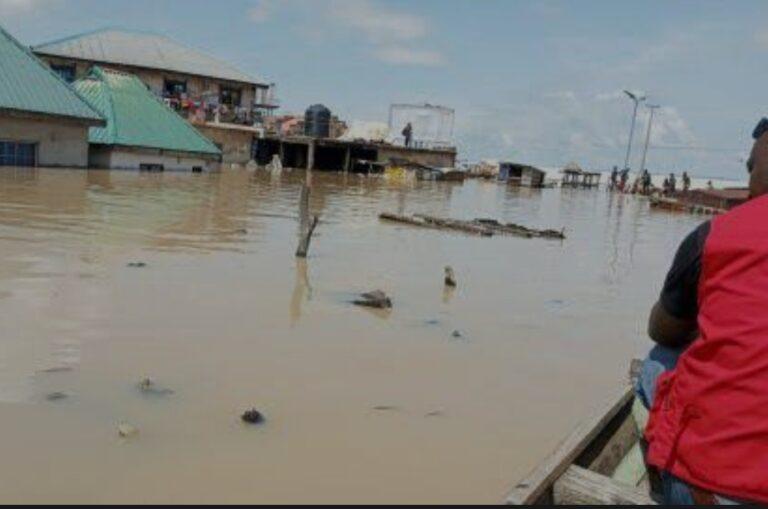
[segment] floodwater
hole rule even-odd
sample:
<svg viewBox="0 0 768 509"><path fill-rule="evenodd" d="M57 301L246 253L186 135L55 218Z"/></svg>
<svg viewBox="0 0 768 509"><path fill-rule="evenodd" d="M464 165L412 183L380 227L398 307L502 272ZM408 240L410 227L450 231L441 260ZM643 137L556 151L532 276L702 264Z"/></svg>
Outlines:
<svg viewBox="0 0 768 509"><path fill-rule="evenodd" d="M295 260L297 199L304 175L298 172L276 177L239 170L215 174L146 174L98 171L4 170L0 180L0 502L164 502L341 503L430 502L435 503L496 502L578 422L622 389L630 359L649 347L643 336L646 317L678 242L701 218L650 211L646 200L598 191L513 189L493 183L400 183L349 176L314 174L311 209L322 217L306 263ZM491 217L538 227L566 228L567 240L474 237L382 223L376 218L380 211L421 212L460 218ZM391 295L395 306L388 315L350 306L355 293L381 288ZM135 385L145 376L176 392L165 396L142 395ZM250 428L239 421L240 413L253 406L267 417L264 425ZM453 294L443 291L443 266L452 265L460 284ZM139 428L139 436L122 440L116 431L122 421ZM51 392L64 392L67 398L48 402ZM127 267L130 262L145 262L146 268Z"/></svg>

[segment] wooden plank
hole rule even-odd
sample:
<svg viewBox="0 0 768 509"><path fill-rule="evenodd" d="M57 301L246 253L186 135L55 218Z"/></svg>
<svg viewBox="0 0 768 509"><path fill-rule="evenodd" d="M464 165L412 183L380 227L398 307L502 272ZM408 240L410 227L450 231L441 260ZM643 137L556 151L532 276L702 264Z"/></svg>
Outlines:
<svg viewBox="0 0 768 509"><path fill-rule="evenodd" d="M644 459L641 446L638 441L623 459L612 475L613 479L619 482L635 486L639 486L647 477L647 470Z"/></svg>
<svg viewBox="0 0 768 509"><path fill-rule="evenodd" d="M591 445L596 449L592 454L586 453L585 456L589 456L587 462L576 461L579 465L602 475L611 476L623 459L634 446L638 444L640 437L630 408L628 407L622 411L621 415L625 415L625 418L619 424L618 428L614 430L606 430L608 434L606 443L598 443Z"/></svg>
<svg viewBox="0 0 768 509"><path fill-rule="evenodd" d="M633 401L634 393L632 387L627 387L618 397L612 398L608 404L591 418L579 425L558 447L554 452L543 461L527 476L518 483L507 497L507 504L516 505L528 505L551 500L553 484L590 445L603 431L605 427Z"/></svg>
<svg viewBox="0 0 768 509"><path fill-rule="evenodd" d="M577 466L570 466L555 484L553 490L555 505L656 505L648 493L642 489L617 482L610 478Z"/></svg>

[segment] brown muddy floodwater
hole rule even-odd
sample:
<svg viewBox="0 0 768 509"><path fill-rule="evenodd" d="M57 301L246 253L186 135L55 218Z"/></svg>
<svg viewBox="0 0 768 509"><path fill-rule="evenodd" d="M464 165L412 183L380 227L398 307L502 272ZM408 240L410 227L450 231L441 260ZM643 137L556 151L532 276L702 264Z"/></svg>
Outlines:
<svg viewBox="0 0 768 509"><path fill-rule="evenodd" d="M487 182L405 184L347 176L314 174L311 208L323 217L306 263L295 261L297 202L303 173L273 176L233 170L219 174L142 174L126 172L5 170L0 179L0 502L239 502L268 503L500 502L510 487L625 380L629 359L645 351L644 322L678 242L701 218L650 211L645 200L598 191L513 189ZM487 239L379 223L380 211L423 212L460 218L491 217L542 227L566 227L566 242L499 237ZM355 293L379 288L389 292L395 305L388 317L348 305ZM177 392L166 397L141 395L135 385L146 375ZM268 418L262 427L245 427L238 415L253 406ZM443 294L443 266L451 264L460 284L454 295ZM120 421L139 428L139 436L125 441L116 434ZM49 402L46 395L59 390L69 397ZM140 260L146 268L126 267Z"/></svg>

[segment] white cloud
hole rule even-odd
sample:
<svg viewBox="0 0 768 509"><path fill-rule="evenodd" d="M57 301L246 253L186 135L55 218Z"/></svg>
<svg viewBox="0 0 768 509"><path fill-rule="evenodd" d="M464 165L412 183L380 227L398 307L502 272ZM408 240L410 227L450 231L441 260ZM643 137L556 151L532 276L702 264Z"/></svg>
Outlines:
<svg viewBox="0 0 768 509"><path fill-rule="evenodd" d="M444 63L443 56L438 52L427 50L416 49L399 46L388 46L379 48L375 52L375 56L380 60L387 63L399 65L438 66Z"/></svg>
<svg viewBox="0 0 768 509"><path fill-rule="evenodd" d="M256 23L263 23L267 21L270 17L272 13L274 5L271 1L267 0L258 0L248 11L248 16L250 20Z"/></svg>
<svg viewBox="0 0 768 509"><path fill-rule="evenodd" d="M317 43L336 37L345 37L348 46L362 46L369 51L371 56L377 60L388 64L432 67L445 64L445 59L441 52L427 46L430 30L428 19L379 0L330 0L326 2L309 1L277 2L273 0L260 0L248 9L248 18L255 23L263 23L271 19L279 9L292 10L299 13L299 19L304 18L307 23L299 28L301 34Z"/></svg>
<svg viewBox="0 0 768 509"><path fill-rule="evenodd" d="M546 167L561 167L572 159L589 168L605 170L615 165L623 165L632 112L631 105L621 90L588 94L581 94L568 90L541 93L522 98L510 98L508 105L487 106L457 117L457 135L462 153L471 158L508 158ZM688 124L676 108L664 107L656 111L651 138L651 149L648 156L648 166L652 171L670 168L677 164L690 167L693 154L677 151L654 151L652 147L690 147L696 145L697 140ZM647 126L648 112L643 109L639 111L632 152L632 168L638 168Z"/></svg>
<svg viewBox="0 0 768 509"><path fill-rule="evenodd" d="M411 13L395 9L382 3L371 0L333 0L328 14L336 24L355 31L363 35L373 47L372 52L373 56L383 62L395 65L430 66L438 66L444 63L443 55L438 51L426 49L420 46L429 35L429 26L426 19Z"/></svg>
<svg viewBox="0 0 768 509"><path fill-rule="evenodd" d="M14 15L32 12L42 6L48 0L0 0L0 14L5 15Z"/></svg>
<svg viewBox="0 0 768 509"><path fill-rule="evenodd" d="M426 20L418 16L405 12L395 10L384 5L370 0L334 0L331 5L330 15L342 24L360 31L368 37L374 43L387 43L412 41L424 38L428 33L428 28Z"/></svg>
<svg viewBox="0 0 768 509"><path fill-rule="evenodd" d="M761 30L754 34L754 38L755 42L763 48L768 50L768 30Z"/></svg>

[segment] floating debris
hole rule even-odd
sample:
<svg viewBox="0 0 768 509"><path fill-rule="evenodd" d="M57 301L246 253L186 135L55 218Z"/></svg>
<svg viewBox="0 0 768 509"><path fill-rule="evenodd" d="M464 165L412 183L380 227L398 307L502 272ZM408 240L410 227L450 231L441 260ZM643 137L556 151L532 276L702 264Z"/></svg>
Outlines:
<svg viewBox="0 0 768 509"><path fill-rule="evenodd" d="M458 330L454 330L451 335L451 337L455 339L459 339L463 338L463 334L459 331Z"/></svg>
<svg viewBox="0 0 768 509"><path fill-rule="evenodd" d="M424 228L459 231L465 233L483 236L492 236L493 232L490 229L464 221L441 221L437 222L428 220L426 216L415 215L410 217L396 214L383 213L378 217L382 220L406 224Z"/></svg>
<svg viewBox="0 0 768 509"><path fill-rule="evenodd" d="M441 218L420 214L409 216L387 213L381 213L379 217L382 220L396 222L426 228L455 231L489 237L498 234L514 235L526 238L534 238L565 239L564 230L544 229L534 229L512 223L503 224L496 220L490 219L461 220Z"/></svg>
<svg viewBox="0 0 768 509"><path fill-rule="evenodd" d="M48 374L68 372L73 371L74 368L70 366L53 366L55 367L48 368L38 371L38 373L43 373Z"/></svg>
<svg viewBox="0 0 768 509"><path fill-rule="evenodd" d="M139 430L134 426L128 423L119 423L117 430L119 436L123 438L134 438L139 434Z"/></svg>
<svg viewBox="0 0 768 509"><path fill-rule="evenodd" d="M439 410L435 411L433 411L426 414L425 413L425 417L439 417L444 416L444 412Z"/></svg>
<svg viewBox="0 0 768 509"><path fill-rule="evenodd" d="M139 261L140 262L129 262L127 265L127 267L134 268L143 268L147 267L147 263Z"/></svg>
<svg viewBox="0 0 768 509"><path fill-rule="evenodd" d="M544 229L534 229L513 223L509 223L503 224L494 219L481 218L473 220L475 224L480 224L489 228L495 233L521 236L527 238L542 238L557 239L561 240L565 239L564 230Z"/></svg>
<svg viewBox="0 0 768 509"><path fill-rule="evenodd" d="M69 397L66 393L56 391L58 392L53 392L46 395L45 399L50 402L60 401Z"/></svg>
<svg viewBox="0 0 768 509"><path fill-rule="evenodd" d="M441 321L438 319L429 319L424 321L424 325L431 326L436 326L441 324Z"/></svg>
<svg viewBox="0 0 768 509"><path fill-rule="evenodd" d="M353 304L360 306L381 309L388 309L392 308L392 301L382 290L375 290L374 291L361 294L359 299L353 301Z"/></svg>
<svg viewBox="0 0 768 509"><path fill-rule="evenodd" d="M446 266L444 270L444 282L447 287L454 288L457 286L457 283L453 269L449 266Z"/></svg>
<svg viewBox="0 0 768 509"><path fill-rule="evenodd" d="M378 411L395 411L400 409L396 406L386 405L378 405L380 406L375 406L374 405L373 410Z"/></svg>
<svg viewBox="0 0 768 509"><path fill-rule="evenodd" d="M175 394L173 390L168 388L157 386L154 381L149 378L144 378L139 382L138 387L141 392L145 394L156 396L165 396Z"/></svg>
<svg viewBox="0 0 768 509"><path fill-rule="evenodd" d="M241 420L246 423L254 425L263 423L265 420L264 416L256 409L251 409L244 412L241 416Z"/></svg>

